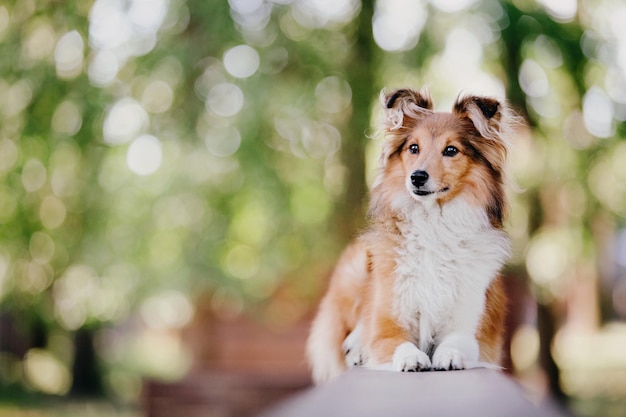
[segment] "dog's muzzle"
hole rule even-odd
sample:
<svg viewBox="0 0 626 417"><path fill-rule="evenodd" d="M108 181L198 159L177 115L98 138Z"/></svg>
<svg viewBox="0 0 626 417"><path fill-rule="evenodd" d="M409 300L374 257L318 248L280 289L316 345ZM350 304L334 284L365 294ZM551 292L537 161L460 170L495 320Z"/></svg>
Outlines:
<svg viewBox="0 0 626 417"><path fill-rule="evenodd" d="M421 196L425 196L438 193L444 193L449 191L449 187L446 186L440 189L428 189L433 187L432 183L429 187L425 187L429 179L429 175L426 171L422 170L415 170L410 176L410 181L414 189L411 191L416 195Z"/></svg>
<svg viewBox="0 0 626 417"><path fill-rule="evenodd" d="M429 179L429 175L426 171L422 170L416 170L411 174L410 179L412 184L416 187L423 187Z"/></svg>

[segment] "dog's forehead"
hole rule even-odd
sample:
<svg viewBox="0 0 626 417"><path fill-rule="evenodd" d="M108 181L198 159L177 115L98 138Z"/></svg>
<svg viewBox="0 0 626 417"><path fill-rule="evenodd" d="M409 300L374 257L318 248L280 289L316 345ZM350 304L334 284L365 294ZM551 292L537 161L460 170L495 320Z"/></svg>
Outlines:
<svg viewBox="0 0 626 417"><path fill-rule="evenodd" d="M464 127L462 122L458 117L451 113L439 112L435 112L427 115L422 118L417 122L412 133L422 139L430 139L435 140L439 138L449 138L462 133Z"/></svg>

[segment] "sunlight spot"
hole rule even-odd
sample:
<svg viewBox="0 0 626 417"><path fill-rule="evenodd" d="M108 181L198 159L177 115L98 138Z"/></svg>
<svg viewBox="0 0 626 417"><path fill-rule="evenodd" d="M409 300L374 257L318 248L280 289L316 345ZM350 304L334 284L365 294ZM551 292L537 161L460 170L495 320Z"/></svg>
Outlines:
<svg viewBox="0 0 626 417"><path fill-rule="evenodd" d="M234 21L239 25L248 30L257 31L263 30L269 22L271 16L272 6L269 2L265 2L261 0L228 0L231 8L231 15Z"/></svg>
<svg viewBox="0 0 626 417"><path fill-rule="evenodd" d="M383 2L376 2L376 11L373 18L373 36L377 44L383 49L389 51L402 51L411 49L417 44L423 27L427 18L427 11L425 6L421 1L413 0L391 0Z"/></svg>
<svg viewBox="0 0 626 417"><path fill-rule="evenodd" d="M166 0L132 0L128 1L118 0L97 0L91 9L90 18L90 39L95 48L116 48L138 36L152 36L157 32L161 25L167 12L168 5Z"/></svg>
<svg viewBox="0 0 626 417"><path fill-rule="evenodd" d="M560 47L554 39L545 35L539 35L535 41L534 44L535 53L539 62L543 65L549 68L559 68L563 63L563 56Z"/></svg>
<svg viewBox="0 0 626 417"><path fill-rule="evenodd" d="M121 45L128 41L132 34L132 28L127 20L123 9L125 2L121 0L97 0L91 8L90 13L89 37L91 46L97 49L101 49L113 48Z"/></svg>
<svg viewBox="0 0 626 417"><path fill-rule="evenodd" d="M532 97L542 97L547 95L549 90L549 82L546 73L539 63L531 59L525 59L522 64L519 70L519 78L520 86L526 94Z"/></svg>
<svg viewBox="0 0 626 417"><path fill-rule="evenodd" d="M22 289L32 294L38 294L44 291L52 284L54 272L48 263L42 263L35 261L29 262L23 265L23 269L18 286Z"/></svg>
<svg viewBox="0 0 626 417"><path fill-rule="evenodd" d="M239 78L247 78L253 75L259 67L260 60L259 55L255 49L247 45L240 45L235 47L234 47L225 52L223 59L224 66L227 72L233 76Z"/></svg>
<svg viewBox="0 0 626 417"><path fill-rule="evenodd" d="M51 125L53 131L63 136L72 136L78 132L82 125L82 115L78 106L72 101L67 100L60 103L55 110L52 116Z"/></svg>
<svg viewBox="0 0 626 417"><path fill-rule="evenodd" d="M133 141L129 147L127 153L127 164L131 171L139 175L143 176L152 174L160 167L162 159L162 149L160 141L156 137L149 135L142 135Z"/></svg>
<svg viewBox="0 0 626 417"><path fill-rule="evenodd" d="M132 0L127 10L129 20L134 31L141 34L152 34L157 32L163 21L167 12L168 6L168 0Z"/></svg>
<svg viewBox="0 0 626 417"><path fill-rule="evenodd" d="M239 87L231 83L222 83L214 86L209 90L206 104L208 109L212 111L216 114L223 117L234 116L242 110L244 103L244 95Z"/></svg>
<svg viewBox="0 0 626 417"><path fill-rule="evenodd" d="M523 371L529 369L537 360L539 352L539 336L537 330L531 326L526 325L520 327L514 334L511 343L511 358L517 371Z"/></svg>
<svg viewBox="0 0 626 417"><path fill-rule="evenodd" d="M137 335L129 354L131 363L142 372L142 374L167 380L176 380L180 379L188 372L192 362L192 357L188 347L181 339L179 335L172 332L152 330L148 328Z"/></svg>
<svg viewBox="0 0 626 417"><path fill-rule="evenodd" d="M33 192L39 190L46 182L47 176L47 172L45 167L42 162L37 159L32 158L26 161L22 170L21 180L25 190L28 192Z"/></svg>
<svg viewBox="0 0 626 417"><path fill-rule="evenodd" d="M230 7L235 11L242 14L248 14L252 13L262 6L264 2L263 0L228 0Z"/></svg>
<svg viewBox="0 0 626 417"><path fill-rule="evenodd" d="M42 202L40 207L39 214L42 224L48 229L54 229L62 225L65 220L67 212L66 208L63 202L54 196L46 196Z"/></svg>
<svg viewBox="0 0 626 417"><path fill-rule="evenodd" d="M293 5L292 12L295 19L302 25L309 28L321 28L336 25L341 26L351 21L360 9L360 2L357 0L296 0Z"/></svg>
<svg viewBox="0 0 626 417"><path fill-rule="evenodd" d="M236 127L228 126L230 127L217 128L209 130L204 138L205 144L210 153L219 157L227 157L232 155L239 149L242 139L239 131Z"/></svg>
<svg viewBox="0 0 626 417"><path fill-rule="evenodd" d="M174 96L174 92L168 83L160 80L157 80L150 83L143 92L141 99L141 104L148 112L157 114L165 112L169 110L173 102Z"/></svg>
<svg viewBox="0 0 626 417"><path fill-rule="evenodd" d="M30 104L33 97L33 91L30 83L27 80L23 79L18 81L10 87L3 93L4 95L2 104L4 105L0 107L0 112L9 117L20 113Z"/></svg>
<svg viewBox="0 0 626 417"><path fill-rule="evenodd" d="M352 91L350 85L344 80L336 76L331 76L325 78L318 83L315 89L315 96L318 101L318 108L322 111L329 113L337 113L342 111L350 105L352 98Z"/></svg>
<svg viewBox="0 0 626 417"><path fill-rule="evenodd" d="M443 12L452 13L458 12L469 8L476 3L476 0L430 0L432 4Z"/></svg>
<svg viewBox="0 0 626 417"><path fill-rule="evenodd" d="M308 154L314 158L321 159L333 156L339 149L341 141L341 134L335 127L329 124L316 123L312 123L302 127L302 143Z"/></svg>
<svg viewBox="0 0 626 417"><path fill-rule="evenodd" d="M55 56L56 72L58 77L64 79L75 78L82 72L83 64L83 56L84 42L81 35L75 30L67 33L60 39L56 46L54 56Z"/></svg>
<svg viewBox="0 0 626 417"><path fill-rule="evenodd" d="M148 116L144 108L134 100L130 98L123 98L116 103L109 111L105 119L103 128L104 142L110 145L117 145L125 143L134 138L148 125Z"/></svg>
<svg viewBox="0 0 626 417"><path fill-rule="evenodd" d="M584 125L591 134L597 137L604 138L611 136L614 132L613 118L614 114L614 106L611 100L603 90L597 87L591 87L586 93L583 99L583 113Z"/></svg>
<svg viewBox="0 0 626 417"><path fill-rule="evenodd" d="M70 389L71 377L67 368L64 364L48 352L41 349L34 348L29 350L26 354L24 360L24 369L26 377L32 386L36 389L47 394L61 395L65 394Z"/></svg>
<svg viewBox="0 0 626 417"><path fill-rule="evenodd" d="M576 17L577 11L577 0L537 0L555 20L559 22L567 22L571 21Z"/></svg>
<svg viewBox="0 0 626 417"><path fill-rule="evenodd" d="M112 52L108 50L102 50L97 52L96 52L88 67L87 71L90 82L97 87L103 87L109 85L117 76L120 65L117 56Z"/></svg>
<svg viewBox="0 0 626 417"><path fill-rule="evenodd" d="M181 328L190 322L193 317L194 311L193 306L187 296L178 291L171 290L148 298L141 304L141 316L148 326L157 330L164 330L174 328Z"/></svg>
<svg viewBox="0 0 626 417"><path fill-rule="evenodd" d="M470 70L476 69L476 72L480 67L483 54L483 46L475 34L463 28L457 28L448 33L446 40L446 45L443 58L450 66L457 69L457 74L462 73L466 73Z"/></svg>
<svg viewBox="0 0 626 417"><path fill-rule="evenodd" d="M98 293L99 279L95 270L89 266L83 265L72 265L66 269L62 276L55 281L52 292L53 296L55 314L61 325L69 330L75 330L79 328L86 322L88 315L88 307Z"/></svg>
<svg viewBox="0 0 626 417"><path fill-rule="evenodd" d="M32 66L37 62L47 59L53 50L56 38L56 34L48 19L42 17L32 19L26 27L24 31L22 45L22 54L21 59L26 66Z"/></svg>
<svg viewBox="0 0 626 417"><path fill-rule="evenodd" d="M555 290L559 280L566 271L571 262L576 256L576 248L571 246L575 245L567 234L556 231L546 231L536 234L530 242L528 246L526 257L526 266L529 274L533 282L541 287Z"/></svg>

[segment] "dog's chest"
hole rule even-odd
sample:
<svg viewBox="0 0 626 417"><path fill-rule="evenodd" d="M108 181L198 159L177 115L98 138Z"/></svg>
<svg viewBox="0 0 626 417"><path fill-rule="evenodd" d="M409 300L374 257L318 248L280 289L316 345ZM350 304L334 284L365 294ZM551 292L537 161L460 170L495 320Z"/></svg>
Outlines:
<svg viewBox="0 0 626 417"><path fill-rule="evenodd" d="M437 333L445 331L457 309L461 296L465 302L482 304L485 291L506 259L508 252L508 240L503 232L492 228L483 212L463 204L450 204L442 209L434 207L430 210L417 210L405 221L399 224L401 235L397 249L394 309L401 325L410 330L421 346L429 344Z"/></svg>

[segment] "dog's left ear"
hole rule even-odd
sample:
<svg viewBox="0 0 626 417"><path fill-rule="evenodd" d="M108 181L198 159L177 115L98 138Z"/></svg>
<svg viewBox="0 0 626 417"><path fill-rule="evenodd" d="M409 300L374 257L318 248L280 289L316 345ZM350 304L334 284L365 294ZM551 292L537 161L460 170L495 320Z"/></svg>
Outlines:
<svg viewBox="0 0 626 417"><path fill-rule="evenodd" d="M458 115L468 117L472 122L482 137L489 137L500 130L500 124L502 117L502 104L496 99L488 97L470 96L458 98L454 106L454 112Z"/></svg>
<svg viewBox="0 0 626 417"><path fill-rule="evenodd" d="M474 126L480 137L487 140L480 140L475 143L483 155L487 158L494 168L499 169L503 168L507 154L509 129L514 117L506 105L493 98L476 96L466 96L457 98L453 111L458 117L469 119Z"/></svg>

